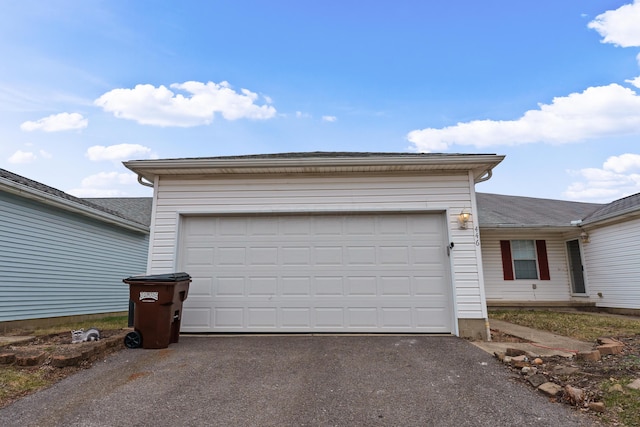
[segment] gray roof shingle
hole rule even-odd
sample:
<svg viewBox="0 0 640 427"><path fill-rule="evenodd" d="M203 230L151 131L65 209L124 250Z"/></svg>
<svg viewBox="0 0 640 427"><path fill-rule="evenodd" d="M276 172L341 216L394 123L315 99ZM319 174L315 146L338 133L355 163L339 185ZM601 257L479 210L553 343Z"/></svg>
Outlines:
<svg viewBox="0 0 640 427"><path fill-rule="evenodd" d="M150 227L151 221L151 217L153 197L129 197L127 198L86 198L84 199L94 204L99 205L112 211L118 212L131 220Z"/></svg>
<svg viewBox="0 0 640 427"><path fill-rule="evenodd" d="M138 223L139 224L148 226L150 222L144 223L135 218L127 216L126 214L118 210L114 210L104 205L93 203L89 200L76 197L62 191L33 180L24 177L3 169L0 169L0 177L19 185L22 186L45 193L56 198L61 199L103 212L122 219Z"/></svg>
<svg viewBox="0 0 640 427"><path fill-rule="evenodd" d="M588 203L503 195L484 193L476 193L478 208L479 222L481 227L554 227L571 226L571 221L580 220L604 205L600 204Z"/></svg>
<svg viewBox="0 0 640 427"><path fill-rule="evenodd" d="M599 208L591 213L583 219L583 222L587 224L614 217L637 211L640 211L640 192L614 201Z"/></svg>

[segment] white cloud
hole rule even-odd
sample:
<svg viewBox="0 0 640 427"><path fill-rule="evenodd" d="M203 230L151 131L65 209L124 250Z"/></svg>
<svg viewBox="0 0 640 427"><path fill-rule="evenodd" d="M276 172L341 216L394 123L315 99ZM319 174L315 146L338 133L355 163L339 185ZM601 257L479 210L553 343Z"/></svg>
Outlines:
<svg viewBox="0 0 640 427"><path fill-rule="evenodd" d="M591 200L595 202L609 202L616 199L640 192L640 155L627 153L617 156L609 157L603 164L602 168L587 168L575 171L575 169L567 172L581 180L571 184L563 194L566 198L577 200Z"/></svg>
<svg viewBox="0 0 640 427"><path fill-rule="evenodd" d="M39 150L39 153L42 158L49 159L53 157L54 156L50 153L44 150Z"/></svg>
<svg viewBox="0 0 640 427"><path fill-rule="evenodd" d="M312 116L308 113L305 113L300 111L296 111L295 115L297 116L295 117L299 119L304 118L309 118Z"/></svg>
<svg viewBox="0 0 640 427"><path fill-rule="evenodd" d="M458 124L440 129L432 128L410 131L407 136L408 140L414 144L417 151L425 152L444 151L454 144L482 147L505 145L511 146L536 142L559 144L575 142L587 139L640 133L640 97L631 89L615 84L611 84L607 86L591 87L580 93L573 93L565 97L555 97L551 104L540 104L539 109L526 111L523 116L516 120L507 121L479 120Z"/></svg>
<svg viewBox="0 0 640 427"><path fill-rule="evenodd" d="M109 160L111 161L126 160L136 157L148 158L151 153L151 149L147 147L137 144L117 144L119 145L104 146L96 145L88 148L86 155L91 161L102 161Z"/></svg>
<svg viewBox="0 0 640 427"><path fill-rule="evenodd" d="M335 116L322 116L322 121L329 122L333 122L337 121L337 117Z"/></svg>
<svg viewBox="0 0 640 427"><path fill-rule="evenodd" d="M19 150L9 157L8 162L14 164L21 164L30 163L36 160L37 156L32 152L26 152Z"/></svg>
<svg viewBox="0 0 640 427"><path fill-rule="evenodd" d="M610 10L599 15L592 21L588 24L588 28L596 30L603 38L601 43L610 43L622 47L636 47L640 46L640 0L636 0L631 4L624 5L615 10Z"/></svg>
<svg viewBox="0 0 640 427"><path fill-rule="evenodd" d="M137 182L137 177L135 174L126 172L122 173L118 172L100 172L100 173L88 176L82 180L80 188L68 190L67 193L71 194L77 197L113 197L124 196L128 194L127 187L140 186Z"/></svg>
<svg viewBox="0 0 640 427"><path fill-rule="evenodd" d="M638 88L640 88L640 76L637 77L633 79L628 79L624 81L628 83L629 83ZM640 54L639 57L640 59Z"/></svg>
<svg viewBox="0 0 640 427"><path fill-rule="evenodd" d="M239 92L234 91L228 82L224 81L218 84L213 82L204 83L193 81L189 81L181 84L175 83L169 86L173 91L162 85L157 88L149 84L141 84L132 89L115 89L104 94L95 101L95 105L102 107L105 111L113 113L116 117L133 120L141 124L168 127L166 126L189 127L210 124L217 113L227 120L234 120L243 118L254 119L269 119L275 117L276 109L268 104L270 99L266 98L267 104L257 106L258 94L242 88ZM186 95L181 94L176 91L184 91Z"/></svg>
<svg viewBox="0 0 640 427"><path fill-rule="evenodd" d="M603 166L604 169L612 171L616 173L622 173L630 171L636 170L640 172L640 155L636 154L631 154L627 153L619 156L612 156L606 160Z"/></svg>
<svg viewBox="0 0 640 427"><path fill-rule="evenodd" d="M27 121L21 124L20 128L24 131L30 131L39 130L47 132L56 132L61 131L82 129L88 127L88 119L85 119L80 113L61 113L53 115L34 121Z"/></svg>

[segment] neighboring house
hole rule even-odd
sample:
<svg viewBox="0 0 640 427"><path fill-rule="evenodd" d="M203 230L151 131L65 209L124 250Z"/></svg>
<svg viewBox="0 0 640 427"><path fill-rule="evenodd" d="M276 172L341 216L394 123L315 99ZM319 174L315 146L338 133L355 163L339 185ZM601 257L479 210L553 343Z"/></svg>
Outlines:
<svg viewBox="0 0 640 427"><path fill-rule="evenodd" d="M491 178L491 171L504 157L490 154L336 153L317 152L246 156L128 161L124 165L155 186L148 274L187 271L193 279L182 317L182 330L188 332L398 332L450 333L470 337L487 336L488 326L481 259L474 184Z"/></svg>
<svg viewBox="0 0 640 427"><path fill-rule="evenodd" d="M68 316L128 311L128 286L122 283L123 278L145 272L148 250L149 223L142 211L150 212L151 199L81 199L0 168L0 327L7 326L7 322Z"/></svg>
<svg viewBox="0 0 640 427"><path fill-rule="evenodd" d="M640 309L640 193L605 205L479 193L477 196L487 304L491 307L508 306L593 306L611 309Z"/></svg>

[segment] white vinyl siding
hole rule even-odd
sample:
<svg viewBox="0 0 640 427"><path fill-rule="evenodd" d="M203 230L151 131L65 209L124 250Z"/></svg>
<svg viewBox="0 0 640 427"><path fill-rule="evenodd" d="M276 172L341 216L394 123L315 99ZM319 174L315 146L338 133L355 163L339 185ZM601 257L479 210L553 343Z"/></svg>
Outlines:
<svg viewBox="0 0 640 427"><path fill-rule="evenodd" d="M474 239L473 218L468 230L459 230L457 216L463 210L471 207L470 176L466 173L458 175L408 176L285 177L211 178L205 177L188 179L166 176L161 177L157 184L154 218L155 226L152 232L149 266L149 273L157 274L173 272L177 267L178 228L181 215L214 214L341 213L448 212L446 236L455 244L449 261L452 269L454 308L457 318L486 318L486 310L481 289L481 278L479 274L477 247Z"/></svg>
<svg viewBox="0 0 640 427"><path fill-rule="evenodd" d="M570 280L567 267L567 258L565 246L565 239L557 233L544 233L522 232L506 230L502 231L485 230L481 231L483 264L485 281L484 282L487 301L490 305L491 301L512 301L516 302L535 301L571 301ZM500 245L501 240L525 240L529 240L533 243L537 240L545 240L549 265L550 280L530 279L504 280L502 260Z"/></svg>
<svg viewBox="0 0 640 427"><path fill-rule="evenodd" d="M638 309L640 305L640 219L634 219L625 222L588 230L590 243L583 243L584 259L589 294L598 307L630 309ZM598 293L602 293L602 297L598 297Z"/></svg>
<svg viewBox="0 0 640 427"><path fill-rule="evenodd" d="M149 235L131 231L0 191L0 295L0 321L6 321L124 311L128 310L128 287L122 283L122 279L145 271Z"/></svg>

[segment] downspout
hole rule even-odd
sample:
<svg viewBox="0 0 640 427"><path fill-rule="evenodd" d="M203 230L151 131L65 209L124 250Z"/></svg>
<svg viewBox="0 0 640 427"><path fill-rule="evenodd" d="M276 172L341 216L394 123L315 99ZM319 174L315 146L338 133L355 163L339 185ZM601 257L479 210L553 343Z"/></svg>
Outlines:
<svg viewBox="0 0 640 427"><path fill-rule="evenodd" d="M478 183L484 182L488 180L492 177L492 169L490 169L486 171L485 175L482 176L475 181L476 185Z"/></svg>
<svg viewBox="0 0 640 427"><path fill-rule="evenodd" d="M138 183L144 186L151 187L149 188L154 188L154 184L147 181L143 181L143 179L144 179L142 175L138 174L138 178L137 179Z"/></svg>

